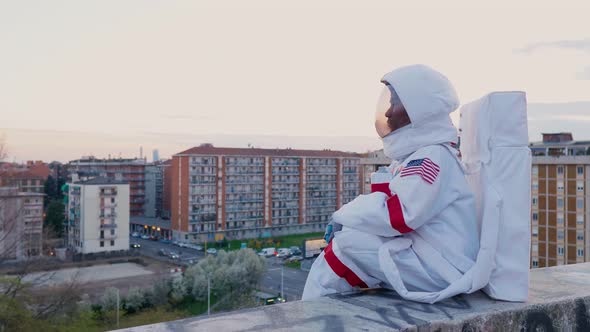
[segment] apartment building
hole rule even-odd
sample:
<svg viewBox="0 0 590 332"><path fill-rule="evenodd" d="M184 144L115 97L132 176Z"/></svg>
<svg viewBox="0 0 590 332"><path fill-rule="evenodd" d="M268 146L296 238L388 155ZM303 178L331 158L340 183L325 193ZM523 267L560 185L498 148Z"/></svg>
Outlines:
<svg viewBox="0 0 590 332"><path fill-rule="evenodd" d="M587 189L590 184L590 141L574 141L571 133L557 133L553 134L543 134L543 142L530 144L533 155L532 178L531 266L534 268L577 263L589 261L588 254L590 232L588 207L590 203L590 196Z"/></svg>
<svg viewBox="0 0 590 332"><path fill-rule="evenodd" d="M360 154L326 150L262 149L218 148L206 144L174 155L169 170L170 174L171 222L174 238L184 240L203 241L224 238L235 239L308 232L323 230L333 212L360 194L361 190Z"/></svg>
<svg viewBox="0 0 590 332"><path fill-rule="evenodd" d="M84 254L113 251L129 250L129 214L130 186L127 182L98 177L87 180L79 181L68 184L68 193L67 220L65 232L67 239L67 245L77 253Z"/></svg>
<svg viewBox="0 0 590 332"><path fill-rule="evenodd" d="M110 180L128 183L130 186L130 198L129 211L131 216L144 216L144 205L146 204L145 187L145 174L146 160L141 158L131 159L99 159L92 157L84 157L78 160L70 161L67 166L70 181L89 179L96 177L102 177Z"/></svg>
<svg viewBox="0 0 590 332"><path fill-rule="evenodd" d="M44 188L45 182L50 173L50 169L47 164L46 164L41 161L28 161L24 164L12 163L0 163L0 187L16 187L19 191L23 192L44 193Z"/></svg>
<svg viewBox="0 0 590 332"><path fill-rule="evenodd" d="M371 173L375 172L381 167L388 166L391 164L392 160L385 155L382 148L381 150L374 151L363 155L363 158L360 159L362 179L362 193L367 194L371 193Z"/></svg>
<svg viewBox="0 0 590 332"><path fill-rule="evenodd" d="M44 194L33 192L23 192L15 187L0 187L0 261L15 260L24 260L31 257L40 256L42 254L43 212L43 198Z"/></svg>
<svg viewBox="0 0 590 332"><path fill-rule="evenodd" d="M162 217L164 216L169 217L169 211L167 215L164 212L164 193L165 169L171 165L168 161L160 161L145 165L145 195L144 216L150 218Z"/></svg>

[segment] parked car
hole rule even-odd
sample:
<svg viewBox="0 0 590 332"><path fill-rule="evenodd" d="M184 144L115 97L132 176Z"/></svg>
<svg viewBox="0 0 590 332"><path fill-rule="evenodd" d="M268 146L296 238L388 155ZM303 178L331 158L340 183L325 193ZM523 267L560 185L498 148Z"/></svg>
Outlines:
<svg viewBox="0 0 590 332"><path fill-rule="evenodd" d="M292 254L292 255L296 255L297 256L302 255L302 252L300 248L296 246L293 246L289 248Z"/></svg>
<svg viewBox="0 0 590 332"><path fill-rule="evenodd" d="M150 236L149 236L145 234L143 234L142 236L141 234L141 239L147 240L150 239Z"/></svg>
<svg viewBox="0 0 590 332"><path fill-rule="evenodd" d="M159 239L159 237L155 235L151 235L149 238L149 240L156 241L160 240Z"/></svg>
<svg viewBox="0 0 590 332"><path fill-rule="evenodd" d="M292 255L290 249L286 248L279 248L277 252L277 257L282 258L286 258Z"/></svg>
<svg viewBox="0 0 590 332"><path fill-rule="evenodd" d="M159 255L164 256L168 256L168 254L169 254L167 250L163 249L159 249L158 252Z"/></svg>
<svg viewBox="0 0 590 332"><path fill-rule="evenodd" d="M193 245L193 247L192 248L198 251L202 251L204 250L203 246L199 245Z"/></svg>
<svg viewBox="0 0 590 332"><path fill-rule="evenodd" d="M302 261L304 259L303 256L297 255L299 256L292 256L286 259L288 260L285 261L289 262Z"/></svg>
<svg viewBox="0 0 590 332"><path fill-rule="evenodd" d="M131 235L132 237L136 238L140 237L140 234L137 232L132 232Z"/></svg>
<svg viewBox="0 0 590 332"><path fill-rule="evenodd" d="M166 244L170 244L171 242L171 241L165 238L160 239L160 242Z"/></svg>
<svg viewBox="0 0 590 332"><path fill-rule="evenodd" d="M217 249L213 248L209 248L208 250L207 248L207 253L209 254L216 255L217 253Z"/></svg>
<svg viewBox="0 0 590 332"><path fill-rule="evenodd" d="M168 255L171 259L178 259L180 258L180 254L179 254L175 252L169 252Z"/></svg>
<svg viewBox="0 0 590 332"><path fill-rule="evenodd" d="M141 245L138 243L130 243L130 248L141 248Z"/></svg>

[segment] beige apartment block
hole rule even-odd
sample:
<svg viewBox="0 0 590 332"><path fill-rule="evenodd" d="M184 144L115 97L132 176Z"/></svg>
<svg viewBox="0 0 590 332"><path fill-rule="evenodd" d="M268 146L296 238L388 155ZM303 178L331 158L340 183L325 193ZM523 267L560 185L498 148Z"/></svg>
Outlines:
<svg viewBox="0 0 590 332"><path fill-rule="evenodd" d="M130 191L128 183L99 177L92 179L68 184L68 213L66 230L68 246L77 253L86 254L113 251L129 250L129 207Z"/></svg>

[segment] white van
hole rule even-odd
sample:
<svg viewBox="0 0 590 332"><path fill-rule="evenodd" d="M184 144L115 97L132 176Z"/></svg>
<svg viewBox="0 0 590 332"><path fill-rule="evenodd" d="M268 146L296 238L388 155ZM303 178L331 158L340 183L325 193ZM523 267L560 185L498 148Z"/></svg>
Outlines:
<svg viewBox="0 0 590 332"><path fill-rule="evenodd" d="M270 257L276 255L276 250L273 246L272 248L264 248L257 254L261 256Z"/></svg>

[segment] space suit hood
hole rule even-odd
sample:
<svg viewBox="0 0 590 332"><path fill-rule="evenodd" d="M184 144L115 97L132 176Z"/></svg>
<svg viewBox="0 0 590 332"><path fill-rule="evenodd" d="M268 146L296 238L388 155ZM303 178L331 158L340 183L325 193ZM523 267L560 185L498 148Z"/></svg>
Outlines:
<svg viewBox="0 0 590 332"><path fill-rule="evenodd" d="M459 100L455 90L450 82L444 75L425 65L411 65L396 69L386 74L381 80L394 87L411 120L411 124L395 131L383 138L384 152L386 156L394 160L401 160L421 148L430 145L453 142L457 143L457 131L448 115L459 107Z"/></svg>

